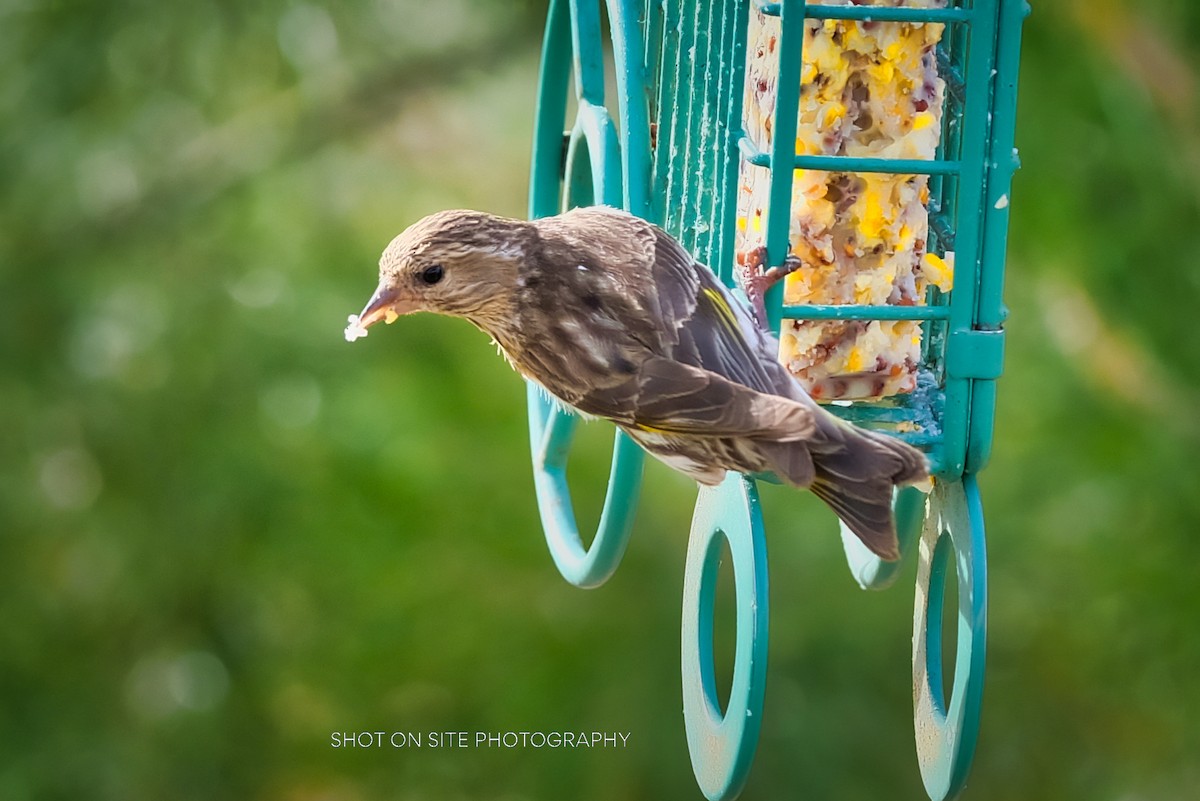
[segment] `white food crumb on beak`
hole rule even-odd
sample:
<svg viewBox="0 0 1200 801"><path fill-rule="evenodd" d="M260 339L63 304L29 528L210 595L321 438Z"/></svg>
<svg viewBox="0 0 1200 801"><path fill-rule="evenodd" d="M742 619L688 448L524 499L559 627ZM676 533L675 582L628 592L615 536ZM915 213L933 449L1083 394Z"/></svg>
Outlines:
<svg viewBox="0 0 1200 801"><path fill-rule="evenodd" d="M359 338L368 336L369 331L362 325L358 314L351 314L348 318L348 324L344 331L344 335L347 342L353 342Z"/></svg>
<svg viewBox="0 0 1200 801"><path fill-rule="evenodd" d="M1000 210L1006 208L1009 204L1009 199L1007 194L1004 194L995 202L994 207L995 209Z"/></svg>

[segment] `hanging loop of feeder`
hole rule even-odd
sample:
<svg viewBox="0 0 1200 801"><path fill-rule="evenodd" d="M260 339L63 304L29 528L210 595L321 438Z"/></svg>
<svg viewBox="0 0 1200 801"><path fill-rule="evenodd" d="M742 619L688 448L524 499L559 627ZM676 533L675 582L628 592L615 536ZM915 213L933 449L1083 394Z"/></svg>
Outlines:
<svg viewBox="0 0 1200 801"><path fill-rule="evenodd" d="M765 688L768 633L768 587L765 537L755 479L731 472L718 487L702 487L695 509L687 553L683 596L682 645L683 708L692 767L701 790L709 801L722 801L736 797L744 786L757 748ZM723 712L716 687L713 648L715 594L723 541L728 543L734 578L736 602L736 646L731 691Z"/></svg>
<svg viewBox="0 0 1200 801"><path fill-rule="evenodd" d="M606 104L603 43L600 5L579 0L552 0L542 56L531 182L530 217L550 216L570 207L603 204L644 213L649 149L629 127L630 121L644 120L629 98L642 90L623 64L629 52L641 54L640 39L631 46L628 3L609 3L614 55L618 63L617 97L623 128L619 130ZM640 491L644 454L623 432L616 432L606 497L594 540L585 548L576 519L565 473L578 418L534 384L528 385L527 400L534 479L542 525L553 560L565 579L578 587L595 587L607 580L617 568L628 543ZM576 114L562 150L569 95L574 97Z"/></svg>
<svg viewBox="0 0 1200 801"><path fill-rule="evenodd" d="M920 539L915 604L913 646L913 686L915 731L919 766L925 786L932 801L954 798L964 786L973 758L978 733L985 668L987 602L985 537L980 493L974 476L969 474L958 480L937 483L929 498L924 528ZM943 689L943 650L942 627L946 584L951 565L957 578L957 638L952 689L948 699Z"/></svg>

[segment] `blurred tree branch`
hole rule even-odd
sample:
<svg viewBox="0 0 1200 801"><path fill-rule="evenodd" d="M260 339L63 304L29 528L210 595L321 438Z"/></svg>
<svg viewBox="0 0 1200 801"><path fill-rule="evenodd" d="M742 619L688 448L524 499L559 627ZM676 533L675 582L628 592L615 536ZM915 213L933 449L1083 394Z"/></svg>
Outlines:
<svg viewBox="0 0 1200 801"><path fill-rule="evenodd" d="M147 219L153 218L160 236L163 225L187 225L189 210L197 209L271 171L310 156L331 143L369 131L389 121L412 95L433 86L449 89L471 77L497 68L516 56L530 56L538 41L528 15L512 14L504 26L491 30L486 40L434 53L406 57L391 68L369 75L343 91L324 91L315 103L306 98L304 85L293 85L251 109L205 131L179 149L155 175L137 201L92 220L73 232L71 238L76 247L116 241L144 230Z"/></svg>

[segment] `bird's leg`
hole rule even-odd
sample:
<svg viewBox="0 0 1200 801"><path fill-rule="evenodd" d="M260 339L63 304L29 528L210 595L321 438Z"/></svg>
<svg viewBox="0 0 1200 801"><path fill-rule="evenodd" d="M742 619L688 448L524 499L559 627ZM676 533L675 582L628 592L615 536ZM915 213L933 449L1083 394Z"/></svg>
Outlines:
<svg viewBox="0 0 1200 801"><path fill-rule="evenodd" d="M767 259L767 250L765 246L760 246L748 253L745 263L746 272L743 284L743 288L751 305L759 326L765 330L768 328L765 300L766 293L773 285L803 265L801 260L793 254L788 254L783 264L766 270L761 270Z"/></svg>

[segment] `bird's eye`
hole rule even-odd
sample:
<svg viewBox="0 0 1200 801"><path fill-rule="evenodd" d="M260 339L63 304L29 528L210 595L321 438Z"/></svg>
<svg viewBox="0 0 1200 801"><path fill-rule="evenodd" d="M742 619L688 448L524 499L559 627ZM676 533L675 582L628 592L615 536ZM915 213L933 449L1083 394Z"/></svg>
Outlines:
<svg viewBox="0 0 1200 801"><path fill-rule="evenodd" d="M428 285L432 285L437 283L444 277L444 268L440 265L432 265L427 267L420 273L420 277L423 282Z"/></svg>

